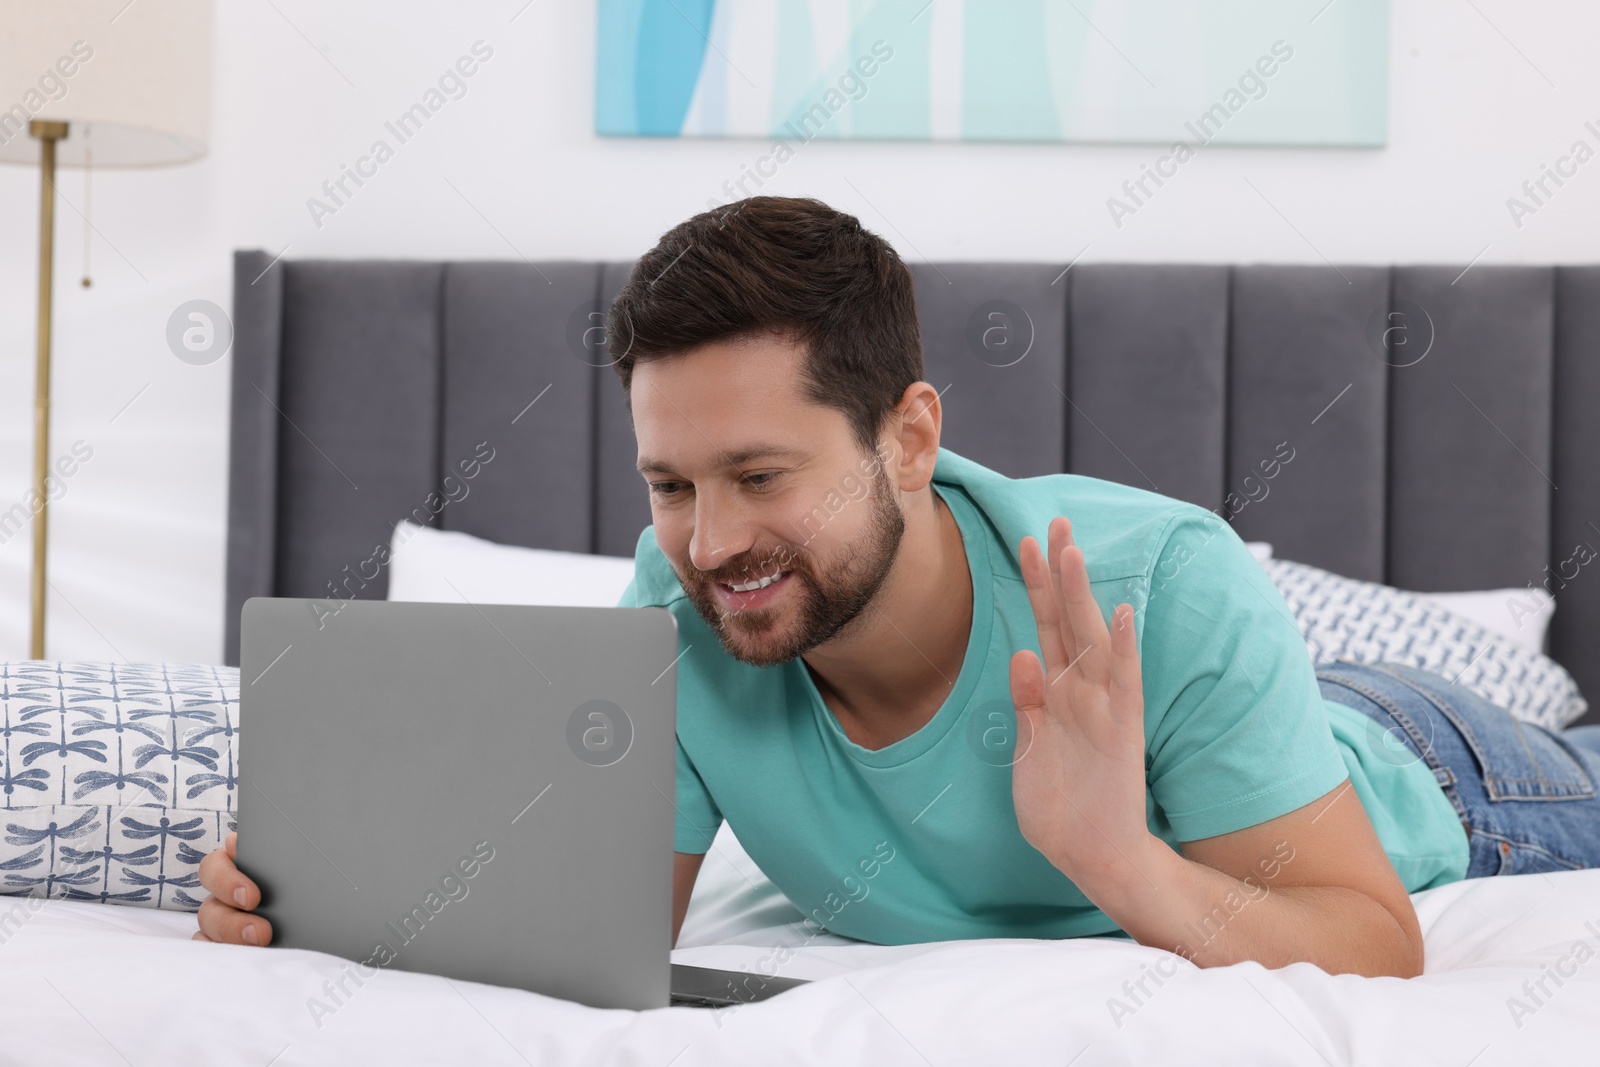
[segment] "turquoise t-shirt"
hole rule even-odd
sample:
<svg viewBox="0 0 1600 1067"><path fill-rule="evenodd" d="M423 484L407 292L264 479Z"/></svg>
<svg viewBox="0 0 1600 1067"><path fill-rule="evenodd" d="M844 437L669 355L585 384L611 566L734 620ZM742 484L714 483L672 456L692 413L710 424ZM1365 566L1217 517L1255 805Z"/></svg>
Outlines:
<svg viewBox="0 0 1600 1067"><path fill-rule="evenodd" d="M932 719L908 737L875 751L852 742L822 700L802 660L758 669L729 656L692 606L648 528L637 545L635 577L619 606L663 606L676 616L682 656L677 665L676 852L705 853L724 818L762 871L805 915L832 932L881 945L985 937L1057 938L1122 932L1019 833L1011 792L1016 717L1009 695L1008 660L1020 647L1038 651L1038 637L1017 556L1024 535L1044 540L1051 518L1066 515L1085 557L1094 595L1107 619L1118 602L1133 603L1146 702L1147 821L1152 833L1172 845L1250 827L1308 804L1349 779L1409 892L1466 877L1466 831L1426 765L1385 760L1361 712L1322 699L1306 647L1280 594L1230 525L1203 508L1118 483L1072 474L1012 480L942 448L933 481L959 526L970 568L974 600L969 644L954 689Z"/></svg>

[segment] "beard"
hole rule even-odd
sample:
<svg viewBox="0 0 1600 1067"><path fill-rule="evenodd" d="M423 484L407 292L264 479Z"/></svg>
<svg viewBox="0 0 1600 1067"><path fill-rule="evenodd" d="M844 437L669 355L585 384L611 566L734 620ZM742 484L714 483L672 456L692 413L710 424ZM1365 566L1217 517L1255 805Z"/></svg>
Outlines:
<svg viewBox="0 0 1600 1067"><path fill-rule="evenodd" d="M879 592L895 560L906 525L887 474L880 470L868 503L871 511L865 532L845 550L842 560L824 574L815 569L819 561L802 546L785 546L776 550L750 550L710 573L686 564L680 582L695 608L729 654L750 666L769 667L787 663L840 634L860 617ZM797 600L796 620L785 629L781 621L790 610L786 603L750 610L727 609L717 598L714 583L740 584L788 570L794 588L786 599Z"/></svg>

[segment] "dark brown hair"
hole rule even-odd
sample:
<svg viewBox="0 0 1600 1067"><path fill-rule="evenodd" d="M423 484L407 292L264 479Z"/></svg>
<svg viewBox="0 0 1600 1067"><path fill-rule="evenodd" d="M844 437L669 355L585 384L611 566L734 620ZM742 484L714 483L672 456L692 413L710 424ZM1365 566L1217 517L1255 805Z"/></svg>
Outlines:
<svg viewBox="0 0 1600 1067"><path fill-rule="evenodd" d="M909 385L923 377L923 359L912 275L892 247L853 217L812 198L754 196L705 211L670 229L635 265L628 280L610 306L606 335L614 366L631 401L632 370L639 362L680 356L703 344L769 332L806 346L803 389L810 400L843 411L862 450L874 451L882 424Z"/></svg>

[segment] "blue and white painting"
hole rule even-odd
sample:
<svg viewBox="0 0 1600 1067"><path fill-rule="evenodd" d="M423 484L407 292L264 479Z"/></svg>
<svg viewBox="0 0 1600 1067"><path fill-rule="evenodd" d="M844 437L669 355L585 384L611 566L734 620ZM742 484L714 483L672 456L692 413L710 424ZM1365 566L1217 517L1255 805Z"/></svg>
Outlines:
<svg viewBox="0 0 1600 1067"><path fill-rule="evenodd" d="M876 139L1382 146L1387 136L1388 0L599 0L595 132L617 136L813 139Z"/></svg>

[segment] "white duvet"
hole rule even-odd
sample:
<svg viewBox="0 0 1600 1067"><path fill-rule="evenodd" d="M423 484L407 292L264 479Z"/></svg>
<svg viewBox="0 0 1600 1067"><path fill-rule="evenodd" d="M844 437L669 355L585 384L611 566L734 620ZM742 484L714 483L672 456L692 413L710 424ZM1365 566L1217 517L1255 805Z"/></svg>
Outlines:
<svg viewBox="0 0 1600 1067"><path fill-rule="evenodd" d="M770 972L776 958L789 956L780 973L818 981L765 1002L724 1009L598 1010L518 990L388 970L334 1001L323 988L349 970L340 958L307 951L234 947L192 941L193 915L106 905L0 897L0 1062L23 1064L237 1064L252 1067L353 1063L588 1064L649 1065L806 1063L891 1065L1024 1064L1438 1064L1453 1067L1600 1061L1600 870L1465 881L1413 895L1427 943L1426 974L1411 980L1331 976L1306 963L1270 971L1252 963L1200 970L1167 953L1122 940L985 940L883 948L807 932L797 911L759 873L725 826L701 874L675 962Z"/></svg>

